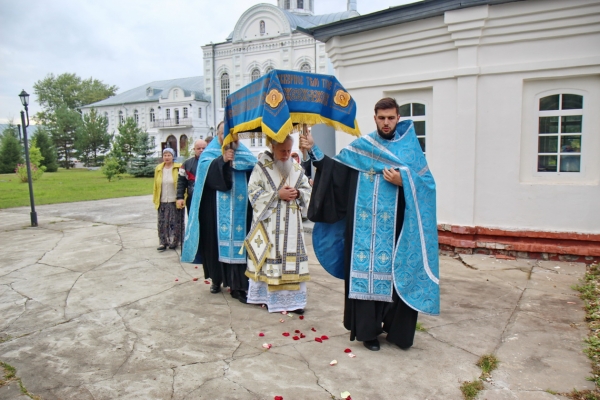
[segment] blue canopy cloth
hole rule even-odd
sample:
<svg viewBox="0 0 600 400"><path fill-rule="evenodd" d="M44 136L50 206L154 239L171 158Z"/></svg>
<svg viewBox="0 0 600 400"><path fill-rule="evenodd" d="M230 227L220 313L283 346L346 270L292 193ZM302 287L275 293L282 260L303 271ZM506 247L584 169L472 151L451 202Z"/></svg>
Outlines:
<svg viewBox="0 0 600 400"><path fill-rule="evenodd" d="M294 124L325 124L360 138L360 133L356 119L356 104L351 96L334 76L286 70L274 70L242 88L227 97L225 109L225 118L223 147L236 140L240 132L261 132L277 142L281 142L294 130Z"/></svg>

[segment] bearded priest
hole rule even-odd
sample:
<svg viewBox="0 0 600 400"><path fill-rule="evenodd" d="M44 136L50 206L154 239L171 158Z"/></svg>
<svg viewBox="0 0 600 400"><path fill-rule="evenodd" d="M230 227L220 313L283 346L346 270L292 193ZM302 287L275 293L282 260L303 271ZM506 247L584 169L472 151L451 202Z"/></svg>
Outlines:
<svg viewBox="0 0 600 400"><path fill-rule="evenodd" d="M248 258L246 275L250 278L247 303L265 304L270 312L280 312L285 311L303 314L307 301L306 281L310 279L308 268L308 262L303 231L302 211L307 208L310 201L311 187L301 165L290 158L294 139L288 135L281 144L267 138L267 143L271 150L260 154L248 183L248 197L253 210L252 226L245 242Z"/></svg>

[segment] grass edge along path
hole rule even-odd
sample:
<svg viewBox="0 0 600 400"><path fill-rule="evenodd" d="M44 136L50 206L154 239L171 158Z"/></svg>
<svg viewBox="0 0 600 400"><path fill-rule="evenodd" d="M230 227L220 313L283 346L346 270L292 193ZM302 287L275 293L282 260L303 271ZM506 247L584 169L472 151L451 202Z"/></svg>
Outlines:
<svg viewBox="0 0 600 400"><path fill-rule="evenodd" d="M0 378L0 387L14 383L12 382L18 383L20 390L22 394L29 397L34 400L41 400L41 398L30 393L23 385L21 379L16 376L16 369L10 365L6 363L0 361L1 370L2 374L2 378Z"/></svg>
<svg viewBox="0 0 600 400"><path fill-rule="evenodd" d="M135 196L152 194L153 186L153 178L136 178L125 173L121 179L115 179L110 183L100 170L89 170L84 168L68 169L61 169L53 173L44 173L41 178L33 182L33 186L35 205L53 204ZM28 184L20 182L19 178L14 174L0 174L0 209L24 206L30 206Z"/></svg>

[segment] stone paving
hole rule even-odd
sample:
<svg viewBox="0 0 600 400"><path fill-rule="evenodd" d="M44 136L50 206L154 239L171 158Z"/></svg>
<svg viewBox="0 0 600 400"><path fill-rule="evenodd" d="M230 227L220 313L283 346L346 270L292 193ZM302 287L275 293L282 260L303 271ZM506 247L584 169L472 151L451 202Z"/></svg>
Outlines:
<svg viewBox="0 0 600 400"><path fill-rule="evenodd" d="M199 266L179 262L179 251L157 252L156 214L149 196L43 206L37 207L39 228L29 227L29 208L0 209L0 360L14 367L27 390L43 399L274 399L340 399L341 392L349 391L353 399L461 399L460 382L475 380L482 374L475 362L484 354L494 353L501 362L478 399L554 399L563 397L549 393L594 388L586 378L592 370L582 350L587 332L582 302L572 288L585 273L584 264L524 260L506 261L484 256L441 257L442 314L438 317L419 316L425 331L416 332L415 346L406 352L382 340L380 352L370 352L359 342L351 342L342 324L343 282L328 275L319 265L310 246L312 279L308 284L309 301L303 320L296 315L269 314L263 307L242 304L226 293L210 294ZM27 399L14 383L0 388L0 399ZM296 329L306 336L293 341ZM329 338L319 343L314 338L324 335ZM350 347L355 359L343 352Z"/></svg>

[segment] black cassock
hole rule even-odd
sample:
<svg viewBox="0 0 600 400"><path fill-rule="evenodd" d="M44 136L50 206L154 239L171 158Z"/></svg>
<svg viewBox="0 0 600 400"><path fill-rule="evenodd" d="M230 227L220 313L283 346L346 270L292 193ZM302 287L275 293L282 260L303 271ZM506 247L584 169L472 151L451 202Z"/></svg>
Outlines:
<svg viewBox="0 0 600 400"><path fill-rule="evenodd" d="M308 215L310 221L332 223L346 219L345 243L344 252L345 292L344 325L351 333L350 340L368 341L374 339L383 332L387 333L386 340L404 349L412 346L414 338L418 312L406 305L394 290L392 303L379 301L352 299L348 298L350 267L356 194L359 172L326 156L321 161L313 161L316 172ZM396 242L403 226L405 204L402 186L399 189L398 203L396 217Z"/></svg>
<svg viewBox="0 0 600 400"><path fill-rule="evenodd" d="M229 162L224 162L222 155L212 161L207 173L199 210L200 230L198 250L202 256L205 278L211 278L213 283L220 286L221 283L232 290L248 291L248 279L245 275L246 264L232 264L219 262L217 207L217 191L226 192L232 189L232 169ZM249 230L251 223L252 213L248 202L246 229ZM246 176L247 181L251 171L247 171Z"/></svg>

